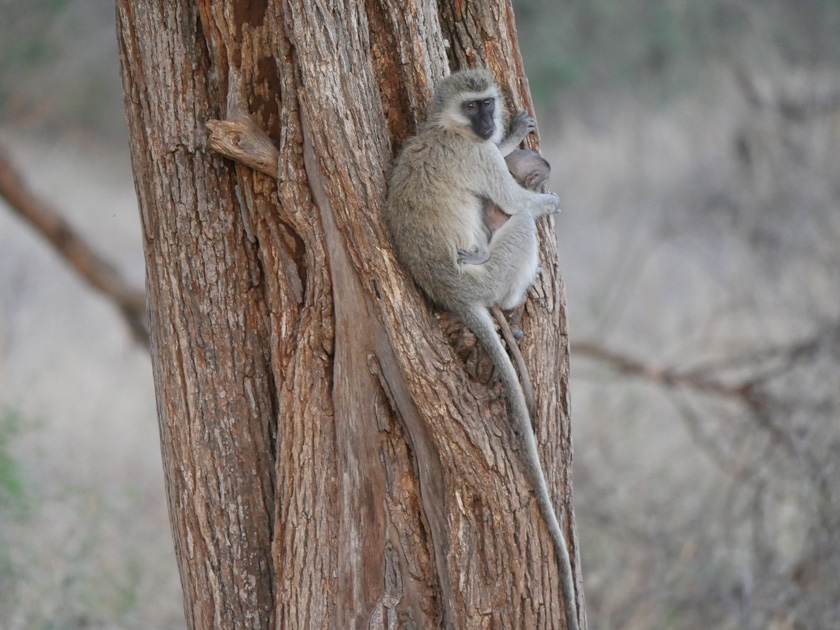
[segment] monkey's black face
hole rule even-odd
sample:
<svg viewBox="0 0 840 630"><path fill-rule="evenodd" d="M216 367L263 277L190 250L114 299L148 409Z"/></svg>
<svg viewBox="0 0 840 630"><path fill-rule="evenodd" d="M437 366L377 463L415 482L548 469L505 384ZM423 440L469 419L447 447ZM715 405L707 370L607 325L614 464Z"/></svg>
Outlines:
<svg viewBox="0 0 840 630"><path fill-rule="evenodd" d="M491 97L482 99L465 101L462 105L462 109L465 116L470 120L470 124L472 129L476 135L485 140L491 139L496 129L494 117L495 105L495 99Z"/></svg>

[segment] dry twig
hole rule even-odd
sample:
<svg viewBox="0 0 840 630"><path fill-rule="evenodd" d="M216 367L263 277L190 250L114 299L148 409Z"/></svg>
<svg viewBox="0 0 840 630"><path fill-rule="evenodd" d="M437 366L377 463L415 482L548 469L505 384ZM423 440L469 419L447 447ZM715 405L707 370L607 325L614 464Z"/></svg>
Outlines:
<svg viewBox="0 0 840 630"><path fill-rule="evenodd" d="M774 409L782 407L764 385L769 380L794 367L798 363L814 356L821 348L840 347L840 322L824 327L808 338L784 347L770 348L747 357L742 357L736 362L731 360L689 369L663 368L653 366L595 343L580 343L573 346L573 353L604 362L616 371L652 382L672 390L680 389L737 401L749 412L756 425L766 432L788 455L805 463L813 479L817 480L821 493L828 492L821 479L819 462L799 448L793 436L775 416ZM719 374L715 378L715 365L719 373L736 364L743 368L748 361L753 365L748 375L729 383Z"/></svg>

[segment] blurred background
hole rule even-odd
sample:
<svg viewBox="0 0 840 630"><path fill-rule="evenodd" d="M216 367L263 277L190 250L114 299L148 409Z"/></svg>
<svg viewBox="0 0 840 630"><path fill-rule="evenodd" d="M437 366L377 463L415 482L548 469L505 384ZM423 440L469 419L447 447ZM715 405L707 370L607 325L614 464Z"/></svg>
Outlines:
<svg viewBox="0 0 840 630"><path fill-rule="evenodd" d="M522 0L515 3L520 40L537 109L542 148L553 167L551 188L561 195L564 211L556 221L570 318L575 500L591 629L831 629L840 624L840 0ZM150 362L119 310L84 283L37 233L0 200L0 629L184 628L181 598L166 510ZM105 256L133 287L144 284L140 231L126 139L111 0L0 0L0 149L25 182Z"/></svg>

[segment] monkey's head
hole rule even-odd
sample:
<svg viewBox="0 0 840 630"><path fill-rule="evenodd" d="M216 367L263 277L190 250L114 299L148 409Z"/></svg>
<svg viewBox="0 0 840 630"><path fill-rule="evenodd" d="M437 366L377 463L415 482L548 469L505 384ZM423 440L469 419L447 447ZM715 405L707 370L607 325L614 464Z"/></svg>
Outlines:
<svg viewBox="0 0 840 630"><path fill-rule="evenodd" d="M459 128L469 128L481 140L491 140L498 145L504 134L503 123L505 112L498 86L492 76L486 69L460 70L445 78L436 86L433 101L433 115L438 123L448 127Z"/></svg>
<svg viewBox="0 0 840 630"><path fill-rule="evenodd" d="M538 192L541 185L548 179L551 169L550 164L539 154L533 151L517 149L511 152L505 159L508 169L519 184L533 191Z"/></svg>

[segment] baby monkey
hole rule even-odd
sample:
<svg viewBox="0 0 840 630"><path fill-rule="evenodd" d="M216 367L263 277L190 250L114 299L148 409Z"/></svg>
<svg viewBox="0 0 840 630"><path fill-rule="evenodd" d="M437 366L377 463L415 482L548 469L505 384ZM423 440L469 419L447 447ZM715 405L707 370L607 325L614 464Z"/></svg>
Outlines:
<svg viewBox="0 0 840 630"><path fill-rule="evenodd" d="M515 149L504 158L510 172L518 183L524 187L535 192L539 192L540 188L547 180L550 174L550 164L540 155L535 151L520 149ZM483 208L483 216L484 230L488 244L493 235L509 218L498 206L488 199ZM470 264L484 264L489 258L489 253L485 246L473 252L459 250L459 262Z"/></svg>

